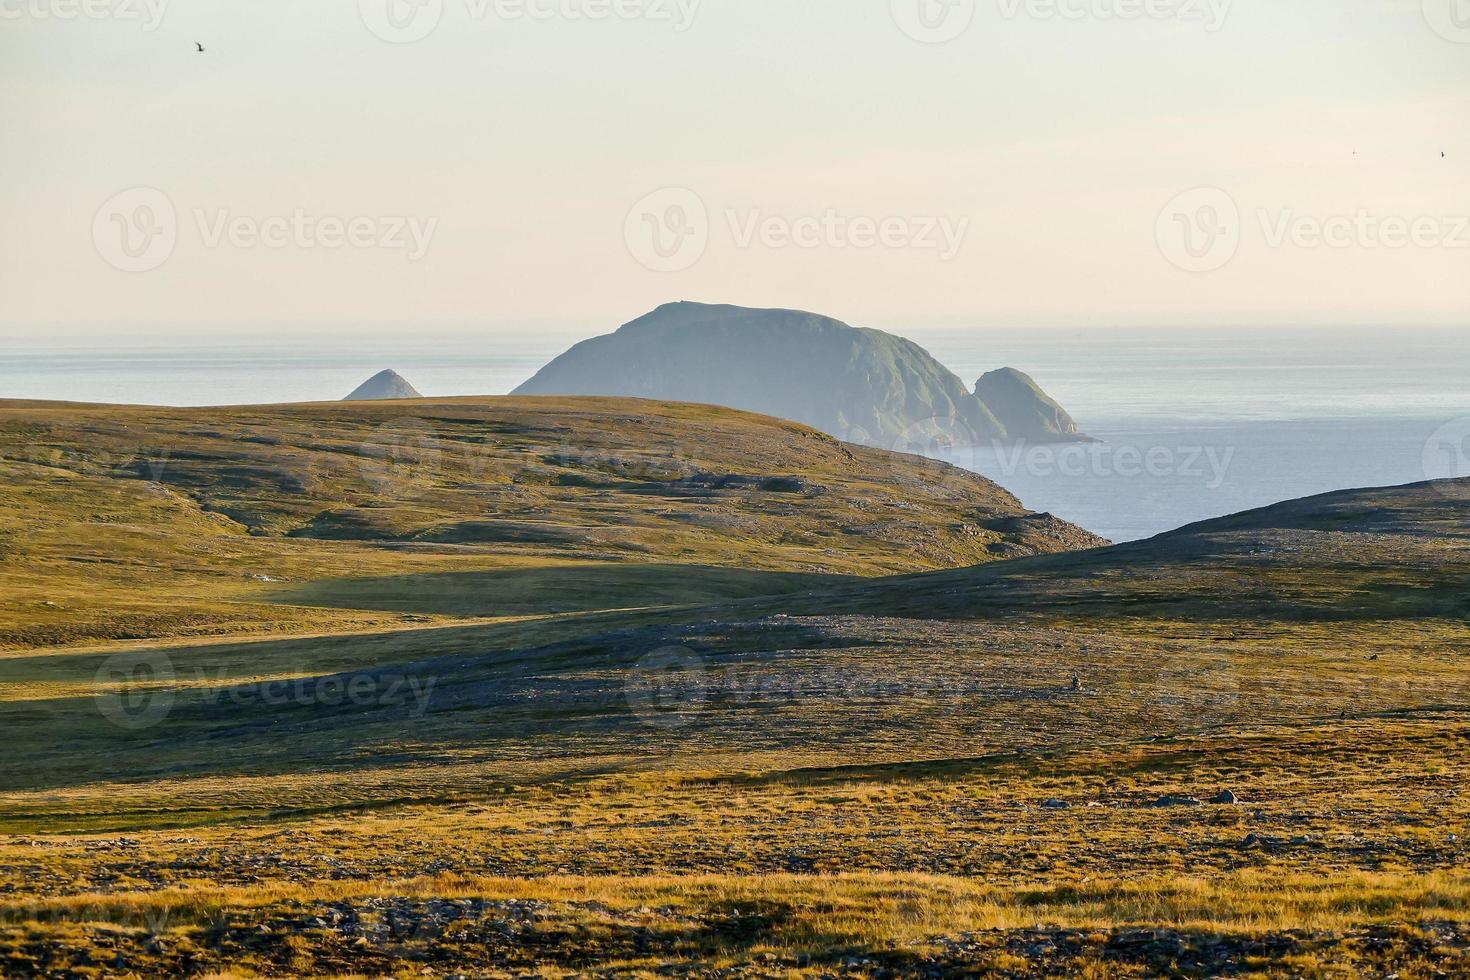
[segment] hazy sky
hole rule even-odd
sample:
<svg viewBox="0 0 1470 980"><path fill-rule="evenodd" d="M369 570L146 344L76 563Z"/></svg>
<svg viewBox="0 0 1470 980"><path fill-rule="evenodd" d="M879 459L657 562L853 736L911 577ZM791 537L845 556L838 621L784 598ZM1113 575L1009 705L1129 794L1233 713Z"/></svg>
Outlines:
<svg viewBox="0 0 1470 980"><path fill-rule="evenodd" d="M350 329L460 324L487 330L547 321L613 326L671 298L810 308L865 325L1397 323L1470 320L1470 0L590 0L210 0L0 0L0 134L7 178L0 195L0 330L235 330L290 325Z"/></svg>

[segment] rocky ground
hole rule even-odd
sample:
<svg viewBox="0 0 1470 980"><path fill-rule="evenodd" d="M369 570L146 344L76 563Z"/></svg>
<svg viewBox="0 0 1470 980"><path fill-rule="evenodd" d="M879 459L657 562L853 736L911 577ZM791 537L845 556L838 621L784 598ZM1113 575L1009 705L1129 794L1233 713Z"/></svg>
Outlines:
<svg viewBox="0 0 1470 980"><path fill-rule="evenodd" d="M28 941L14 929L1 930L8 954L2 965L8 976L74 978L202 974L247 964L251 975L293 975L487 977L527 976L888 977L921 976L1065 977L1082 975L1202 977L1356 975L1453 978L1470 971L1470 926L1445 922L1329 930L1264 931L1228 934L1169 928L994 930L927 937L921 943L784 955L754 951L781 910L734 907L695 917L673 908L617 911L593 902L569 906L533 900L508 901L376 899L311 906L287 905L249 917L226 915L187 938L162 938L139 931L76 927L65 945L49 938ZM714 966L695 952L700 944L719 943L724 962Z"/></svg>

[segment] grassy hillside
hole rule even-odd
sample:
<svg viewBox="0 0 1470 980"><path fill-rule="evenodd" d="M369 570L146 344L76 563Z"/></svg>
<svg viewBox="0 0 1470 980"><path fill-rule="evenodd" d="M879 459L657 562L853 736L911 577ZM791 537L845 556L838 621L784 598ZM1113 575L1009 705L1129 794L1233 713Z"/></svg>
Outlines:
<svg viewBox="0 0 1470 980"><path fill-rule="evenodd" d="M1470 481L1455 480L1409 486L1333 493L1192 525L1152 539L1100 550L922 575L844 590L840 607L857 611L952 618L1026 615L1042 608L1072 618L1183 622L1206 629L1213 623L1235 623L1248 634L1253 623L1329 624L1339 637L1362 623L1402 622L1406 629L1426 620L1461 622L1470 617L1470 591L1465 588L1470 549ZM831 611L832 600L787 603L783 608Z"/></svg>
<svg viewBox="0 0 1470 980"><path fill-rule="evenodd" d="M604 608L640 607L808 589L843 577L966 565L1020 553L1096 544L1098 540L1050 518L1025 519L1020 503L989 481L943 464L848 446L799 425L727 410L613 400L463 399L192 410L0 402L0 648L242 632L385 629L430 618L510 617Z"/></svg>
<svg viewBox="0 0 1470 980"><path fill-rule="evenodd" d="M193 530L232 512L222 538L289 564L291 581L249 584L284 591L332 635L216 636L22 650L0 655L0 717L13 749L0 764L0 954L12 974L80 976L234 971L236 975L654 974L668 967L719 975L1277 976L1460 976L1470 969L1470 876L1465 875L1470 724L1470 481L1329 495L1199 525L1143 543L881 578L860 578L886 562L905 572L902 539L842 532L851 549L813 580L812 547L699 528L710 548L729 548L723 579L670 547L703 547L659 524L641 489L582 485L602 464L522 486L565 528L576 524L610 550L637 541L654 550L588 562L544 540L447 542L424 538L475 513L437 479L422 483L420 505L380 496L390 514L369 542L320 537L371 493L340 475L307 504L256 479L216 491L159 537L172 575L188 552L205 568L228 568L229 554ZM663 479L657 505L817 533L820 518L897 503L911 521L977 509L990 487L935 468L936 481L881 480L868 457L781 422L734 416L781 434L761 446L708 432L729 473L765 468L828 492L718 490L697 508ZM477 586L441 588L433 576L488 575L450 562L516 562L518 613L471 620ZM141 546L124 560L107 601L154 602ZM626 457L645 439L606 424L605 407L576 403L608 440L591 458ZM702 418L706 409L637 405L644 433ZM324 445L340 406L270 410L307 428ZM516 417L554 426L568 406L511 402ZM444 562L413 586L377 563ZM526 570L562 565L589 576L578 589ZM635 601L687 579L685 603ZM738 575L801 576L784 594ZM1040 548L1025 540L985 545L984 557ZM90 485L134 488L138 478L86 476ZM53 533L85 545L85 531L62 520Z"/></svg>
<svg viewBox="0 0 1470 980"><path fill-rule="evenodd" d="M210 640L135 648L133 656L166 656L174 677L167 723L118 732L93 697L113 648L44 651L0 659L7 710L50 715L71 732L110 737L114 749L105 760L43 734L12 768L12 786L54 787L105 774L161 779L176 771L273 777L280 772L390 769L392 793L431 794L457 781L434 767L447 758L474 762L467 778L511 778L526 764L542 776L655 762L660 767L819 765L971 756L1018 749L1041 751L1098 740L1129 742L1229 726L1455 709L1470 686L1470 613L1463 605L1470 550L1461 513L1470 482L1378 492L1372 512L1399 522L1396 534L1373 522L1351 529L1301 530L1272 517L1230 519L1136 544L704 607L589 614L327 637L240 641ZM405 695L388 704L325 705L323 695L357 675L371 692L397 687ZM1296 524L1312 524L1367 494L1336 495L1297 513ZM270 703L251 683L300 677L299 689ZM340 805L380 793L358 775ZM260 798L267 809L291 805L295 784ZM424 706L408 704L409 680L433 689Z"/></svg>

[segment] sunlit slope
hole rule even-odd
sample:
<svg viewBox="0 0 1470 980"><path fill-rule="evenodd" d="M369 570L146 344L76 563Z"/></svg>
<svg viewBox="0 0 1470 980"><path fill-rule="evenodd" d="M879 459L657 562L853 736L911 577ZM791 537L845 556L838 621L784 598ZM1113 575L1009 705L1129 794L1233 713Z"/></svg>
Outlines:
<svg viewBox="0 0 1470 980"><path fill-rule="evenodd" d="M0 647L230 632L387 627L413 617L513 616L749 596L829 585L837 578L973 564L1015 555L1097 544L1098 539L1051 517L1029 516L1015 498L984 478L922 458L851 447L797 424L724 409L623 400L485 398L187 410L0 401Z"/></svg>
<svg viewBox="0 0 1470 980"><path fill-rule="evenodd" d="M1285 507L1273 517L1235 518L1132 545L690 608L338 639L193 644L167 651L180 676L166 718L138 732L118 732L97 710L105 652L14 658L3 666L6 716L64 726L68 732L111 733L116 749L105 761L44 739L12 773L12 785L55 786L112 773L157 779L166 794L187 793L194 777L248 774L273 805L285 805L303 773L357 772L352 781L329 780L336 804L464 786L464 793L489 774L512 781L577 771L645 767L770 769L1057 750L1262 725L1335 723L1342 720L1463 710L1470 701L1470 631L1462 605L1470 564L1461 483L1339 495ZM422 700L343 705L323 696L357 678L377 691L414 681L430 689ZM251 685L260 675L299 678L299 696L273 701ZM1371 505L1350 529L1309 530L1351 501ZM246 684L223 698L224 679Z"/></svg>

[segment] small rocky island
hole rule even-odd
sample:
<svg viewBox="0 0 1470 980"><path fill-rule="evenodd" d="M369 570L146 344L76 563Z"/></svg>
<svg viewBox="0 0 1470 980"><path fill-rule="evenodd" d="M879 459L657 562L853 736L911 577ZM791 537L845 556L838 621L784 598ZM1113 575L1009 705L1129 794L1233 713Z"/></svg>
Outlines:
<svg viewBox="0 0 1470 980"><path fill-rule="evenodd" d="M392 370L383 370L369 379L342 400L347 401L370 401L414 399L424 397L399 374Z"/></svg>
<svg viewBox="0 0 1470 980"><path fill-rule="evenodd" d="M853 327L831 318L808 312L680 302L665 305L609 334L579 343L552 361L514 392L519 395L623 396L714 404L776 416L807 424L847 441L894 449L926 439L926 427L938 426L977 442L1087 442L1068 413L1022 372L1007 368L984 375L974 391L916 343L882 331Z"/></svg>
<svg viewBox="0 0 1470 980"><path fill-rule="evenodd" d="M1002 368L983 375L976 384L975 394L990 410L1005 429L1009 439L1034 442L1091 441L1078 431L1076 423L1065 409L1045 393L1030 376L1013 368Z"/></svg>

